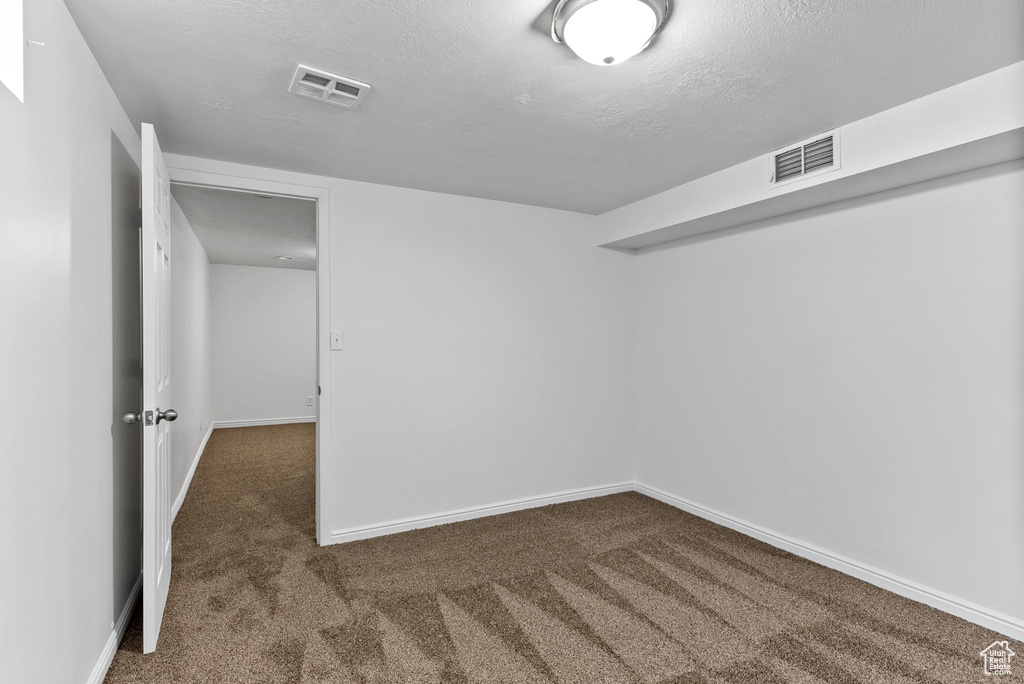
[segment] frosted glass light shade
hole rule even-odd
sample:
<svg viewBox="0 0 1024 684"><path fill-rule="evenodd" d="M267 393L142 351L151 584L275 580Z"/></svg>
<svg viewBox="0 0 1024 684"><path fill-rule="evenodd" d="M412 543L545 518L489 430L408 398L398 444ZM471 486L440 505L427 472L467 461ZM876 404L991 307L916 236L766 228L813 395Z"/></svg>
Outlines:
<svg viewBox="0 0 1024 684"><path fill-rule="evenodd" d="M561 30L561 40L582 59L592 64L603 66L618 64L637 54L645 48L659 28L660 18L651 5L643 0L593 0L575 9L565 18Z"/></svg>

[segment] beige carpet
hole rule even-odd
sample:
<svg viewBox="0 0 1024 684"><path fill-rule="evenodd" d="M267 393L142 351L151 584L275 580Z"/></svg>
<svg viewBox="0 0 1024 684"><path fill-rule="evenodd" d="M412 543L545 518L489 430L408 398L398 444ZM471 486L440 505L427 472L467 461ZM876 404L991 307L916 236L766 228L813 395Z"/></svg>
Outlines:
<svg viewBox="0 0 1024 684"><path fill-rule="evenodd" d="M637 494L624 494L519 512L321 549L314 542L313 425L218 429L211 439L173 531L173 578L157 653L141 656L141 618L137 612L107 677L106 682L266 682L532 684L548 683L741 684L770 683L909 684L1019 681L1019 677L984 677L979 653L999 635L814 564Z"/></svg>

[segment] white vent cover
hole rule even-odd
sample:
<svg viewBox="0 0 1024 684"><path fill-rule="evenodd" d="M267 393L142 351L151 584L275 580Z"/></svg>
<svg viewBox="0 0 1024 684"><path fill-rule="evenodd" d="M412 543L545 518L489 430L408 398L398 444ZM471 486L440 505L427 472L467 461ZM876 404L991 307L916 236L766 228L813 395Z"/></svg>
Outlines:
<svg viewBox="0 0 1024 684"><path fill-rule="evenodd" d="M839 131L837 129L819 135L797 144L775 152L771 155L773 167L771 183L776 186L834 170L840 167L839 158Z"/></svg>
<svg viewBox="0 0 1024 684"><path fill-rule="evenodd" d="M294 74L289 88L289 92L299 96L323 102L348 109L355 109L372 87L365 83L343 77L303 65L299 65Z"/></svg>

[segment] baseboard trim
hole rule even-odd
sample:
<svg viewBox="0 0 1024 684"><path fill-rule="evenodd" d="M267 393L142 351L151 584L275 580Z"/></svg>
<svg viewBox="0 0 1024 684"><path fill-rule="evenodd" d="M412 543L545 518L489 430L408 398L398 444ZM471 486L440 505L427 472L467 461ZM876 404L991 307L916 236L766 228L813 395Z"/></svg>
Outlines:
<svg viewBox="0 0 1024 684"><path fill-rule="evenodd" d="M214 429L214 425L212 424L207 430L199 445L188 472L177 496L172 505L172 513L171 517L173 522L181 508L183 504L202 455Z"/></svg>
<svg viewBox="0 0 1024 684"><path fill-rule="evenodd" d="M343 543L461 521L554 504L609 495L633 490L633 482L623 482L609 485L571 490L535 497L526 497L488 505L459 509L437 514L403 519L375 525L334 530L331 536L330 544Z"/></svg>
<svg viewBox="0 0 1024 684"><path fill-rule="evenodd" d="M224 428L247 427L277 425L305 423L311 423L316 422L316 416L310 416L306 417L298 417L267 419L246 420L214 421L211 428Z"/></svg>
<svg viewBox="0 0 1024 684"><path fill-rule="evenodd" d="M105 678L117 650L123 638L137 601L141 593L142 577L140 573L131 591L124 607L114 626L103 650L86 684L101 684Z"/></svg>
<svg viewBox="0 0 1024 684"><path fill-rule="evenodd" d="M1024 641L1024 621L1012 617L873 567L813 545L736 518L669 493L663 490L637 482L634 487L635 491L710 521L724 526L819 564L836 570L897 594L998 632L1019 641Z"/></svg>

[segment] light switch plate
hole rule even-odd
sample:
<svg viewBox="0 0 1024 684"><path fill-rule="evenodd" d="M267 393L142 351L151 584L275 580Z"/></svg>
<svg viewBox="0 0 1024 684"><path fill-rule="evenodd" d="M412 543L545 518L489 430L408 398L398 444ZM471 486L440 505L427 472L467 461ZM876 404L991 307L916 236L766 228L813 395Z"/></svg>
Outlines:
<svg viewBox="0 0 1024 684"><path fill-rule="evenodd" d="M331 333L331 351L343 350L343 334L341 330L333 330Z"/></svg>

